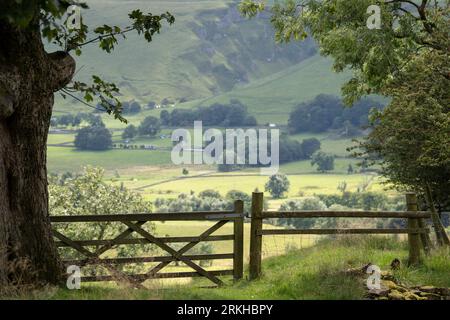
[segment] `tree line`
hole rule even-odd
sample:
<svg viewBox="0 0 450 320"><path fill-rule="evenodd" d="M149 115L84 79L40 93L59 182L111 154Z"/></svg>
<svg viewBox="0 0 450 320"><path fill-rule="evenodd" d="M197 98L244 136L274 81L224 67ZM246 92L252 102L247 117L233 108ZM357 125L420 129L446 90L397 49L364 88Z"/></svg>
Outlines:
<svg viewBox="0 0 450 320"><path fill-rule="evenodd" d="M311 138L305 139L300 142L290 138L286 135L282 135L279 140L279 160L280 164L283 164L296 161L312 159L314 154L321 149L321 142L316 138ZM223 172L228 172L242 169L248 167L258 167L265 166L262 164L244 164L218 164L218 171ZM245 159L249 159L249 144L245 144ZM267 148L268 152L268 156L271 156L270 151L271 149L270 142L269 138L269 145ZM234 152L234 150L225 150L226 143L224 143L224 148L223 153L230 152Z"/></svg>
<svg viewBox="0 0 450 320"><path fill-rule="evenodd" d="M55 117L52 117L50 123L51 127L56 127L60 126L65 127L69 126L76 127L80 126L83 121L91 125L93 125L102 121L100 116L92 113L78 112L80 113L74 114L70 113Z"/></svg>
<svg viewBox="0 0 450 320"><path fill-rule="evenodd" d="M369 98L363 99L357 102L351 107L345 107L341 99L335 96L322 94L317 96L312 100L298 104L290 114L288 122L289 131L293 133L312 132L317 133L324 132L331 129L339 129L343 136L353 136L358 134L361 129L369 125L369 116L372 109L381 110L383 107L381 103Z"/></svg>
<svg viewBox="0 0 450 320"><path fill-rule="evenodd" d="M194 121L202 121L204 126L234 127L243 126L256 126L257 124L256 118L248 113L247 107L238 100L233 99L227 104L216 103L206 107L199 107L195 109L175 109L170 112L167 110L163 110L160 115L161 124L167 126L192 126Z"/></svg>

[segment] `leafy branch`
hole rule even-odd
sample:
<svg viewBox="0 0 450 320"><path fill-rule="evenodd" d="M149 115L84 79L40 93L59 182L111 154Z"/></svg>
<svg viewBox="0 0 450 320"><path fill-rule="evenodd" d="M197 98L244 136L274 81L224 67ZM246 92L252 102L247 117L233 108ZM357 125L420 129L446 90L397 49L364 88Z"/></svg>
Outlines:
<svg viewBox="0 0 450 320"><path fill-rule="evenodd" d="M127 34L134 31L139 35L143 35L147 42L152 42L154 34L159 34L164 20L171 25L175 22L174 16L168 12L159 15L145 14L140 10L134 10L128 15L132 22L130 26L124 27L105 25L97 27L92 31L95 36L88 40L89 29L80 16L80 24L79 28L73 29L68 29L67 24L69 17L64 18L64 14L71 5L77 5L81 8L85 9L89 8L86 4L71 0L61 0L57 1L49 1L48 5L42 7L40 18L42 36L52 43L62 48L67 53L74 50L77 56L82 55L82 47L94 43L98 43L100 49L108 53L112 52L117 44L120 37L126 39ZM98 110L98 107L92 105L95 96L100 100L99 105L103 107L105 111L126 124L127 120L122 115L122 104L116 97L119 93L119 88L113 83L106 82L96 75L92 75L93 80L92 85L77 81L73 82L71 86L67 86L60 91L64 99L68 95L75 99L92 108ZM77 92L82 94L84 98L79 98L75 95Z"/></svg>
<svg viewBox="0 0 450 320"><path fill-rule="evenodd" d="M92 84L87 84L83 82L76 81L72 83L72 85L67 87L62 90L62 95L64 99L66 94L88 106L97 110L102 110L90 104L94 101L94 97L100 98L100 105L107 113L114 116L114 118L122 122L127 123L127 120L122 115L122 104L116 97L120 91L118 87L113 83L107 82L101 79L99 76L94 75L92 76L93 82ZM83 100L73 94L78 92L83 94Z"/></svg>

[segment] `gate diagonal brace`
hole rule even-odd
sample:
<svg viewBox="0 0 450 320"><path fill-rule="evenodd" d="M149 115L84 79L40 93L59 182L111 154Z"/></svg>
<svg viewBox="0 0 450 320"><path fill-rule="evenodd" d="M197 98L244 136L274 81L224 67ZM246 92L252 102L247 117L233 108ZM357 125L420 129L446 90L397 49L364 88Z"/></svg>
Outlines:
<svg viewBox="0 0 450 320"><path fill-rule="evenodd" d="M227 221L220 221L200 235L197 240L189 243L183 247L178 251L179 254L183 254L185 253L191 249L199 243L208 237L227 223ZM147 274L151 276L153 276L158 272L171 263L169 262L162 262L150 270Z"/></svg>
<svg viewBox="0 0 450 320"><path fill-rule="evenodd" d="M120 280L125 280L134 287L139 288L144 288L142 284L136 281L129 276L123 272L115 268L111 264L103 263L101 258L99 256L110 249L114 246L115 242L126 238L134 232L134 229L129 228L112 240L110 243L103 246L94 252L94 253L86 249L82 246L76 243L69 238L54 229L52 231L54 236L74 249L87 257L86 259L82 260L83 262L90 261L97 261L106 268L117 278L117 282L120 282ZM146 222L137 222L136 225L142 226Z"/></svg>
<svg viewBox="0 0 450 320"><path fill-rule="evenodd" d="M185 252L189 250L197 244L204 238L208 236L228 222L226 221L220 221L204 233L199 237L198 241L190 243L183 248L181 250L177 251L149 233L136 224L129 222L122 222L145 238L148 242L153 243L157 245L162 249L170 254L178 260L184 263L219 286L224 284L221 280L187 258L182 255ZM170 263L164 262L152 269L148 274L149 278Z"/></svg>

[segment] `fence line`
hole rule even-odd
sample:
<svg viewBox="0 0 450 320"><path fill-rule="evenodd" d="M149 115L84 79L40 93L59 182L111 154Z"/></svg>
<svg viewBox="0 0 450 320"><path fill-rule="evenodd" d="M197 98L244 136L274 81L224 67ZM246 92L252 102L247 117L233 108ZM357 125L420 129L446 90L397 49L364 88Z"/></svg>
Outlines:
<svg viewBox="0 0 450 320"><path fill-rule="evenodd" d="M264 196L262 192L253 192L252 197L251 229L250 240L250 257L249 274L250 280L256 279L260 277L262 272L261 268L262 254L262 237L268 235L295 235L310 234L312 235L323 234L407 234L409 245L409 264L418 264L421 259L421 245L427 252L432 244L429 237L429 229L425 227L424 219L431 218L431 212L417 211L417 199L415 194L406 194L407 211L398 212L380 211L293 211L285 212L263 211ZM323 218L321 217L344 218L406 218L408 227L403 229L394 229L390 228L386 229L373 228L357 229L344 229L340 228L332 229L263 229L263 220L273 218L291 218L295 219L312 218Z"/></svg>
<svg viewBox="0 0 450 320"><path fill-rule="evenodd" d="M234 202L234 209L229 211L166 213L136 214L71 216L52 216L50 219L53 224L61 223L120 222L128 228L113 239L89 240L78 240L69 238L54 228L53 233L58 248L71 248L82 254L85 258L62 261L67 265L85 266L90 265L100 265L109 270L110 275L94 275L82 277L82 281L126 281L137 287L141 287L143 282L149 279L192 277L204 277L219 285L223 284L219 276L232 275L235 280L242 279L244 270L244 202L239 200ZM261 276L261 269L263 236L291 235L366 234L407 234L409 246L409 264L418 264L421 259L421 247L427 252L431 246L429 231L424 220L432 217L430 212L418 211L416 194L406 194L407 211L398 212L380 211L287 211L283 212L263 211L264 197L262 192L253 192L252 197L250 237L250 253L249 271L250 281ZM372 228L296 229L263 229L263 219L282 218L298 219L325 218L399 218L407 220L407 228ZM142 228L149 221L212 221L217 222L198 236L156 237ZM121 245L132 245L134 244L153 244L169 254L169 256L136 257L122 258L100 258L103 254ZM233 241L233 252L217 254L186 254L199 243L207 241ZM233 259L233 269L208 271L193 261ZM151 262L159 263L143 274L127 274L119 270L116 266L134 263L149 263ZM179 261L192 268L194 272L159 272L174 261ZM233 222L233 234L223 235L212 235L229 222ZM175 250L167 243L188 243L180 249ZM96 251L90 251L85 247L94 247ZM135 233L140 236L132 238Z"/></svg>

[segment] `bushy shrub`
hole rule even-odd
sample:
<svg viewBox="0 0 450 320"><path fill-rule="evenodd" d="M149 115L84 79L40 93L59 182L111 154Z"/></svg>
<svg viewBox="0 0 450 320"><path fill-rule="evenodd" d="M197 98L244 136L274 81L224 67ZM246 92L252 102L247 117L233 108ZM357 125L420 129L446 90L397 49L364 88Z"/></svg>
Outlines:
<svg viewBox="0 0 450 320"><path fill-rule="evenodd" d="M110 149L112 146L112 136L109 130L103 126L99 125L95 125L79 129L75 138L74 144L77 149L84 150L92 150L97 151Z"/></svg>
<svg viewBox="0 0 450 320"><path fill-rule="evenodd" d="M288 191L290 187L290 183L286 175L278 174L276 175L272 175L269 179L265 185L265 190L269 192L273 198L278 199L282 197Z"/></svg>
<svg viewBox="0 0 450 320"><path fill-rule="evenodd" d="M140 213L150 213L152 209L151 204L143 200L139 194L132 192L122 186L112 186L103 182L104 169L87 167L83 174L62 179L51 179L49 186L49 202L50 214L61 216L86 215ZM112 239L128 228L123 224L116 222L90 222L88 223L56 223L55 227L57 231L74 240ZM126 246L118 246L115 251L118 257L134 257L139 254L151 252L156 249L151 245L128 245ZM85 258L79 253L71 249L62 248L61 253L63 259L74 259ZM148 221L143 227L150 233L154 231L154 225ZM91 272L95 269L100 272L100 268L83 268ZM133 266L134 270L139 266Z"/></svg>
<svg viewBox="0 0 450 320"><path fill-rule="evenodd" d="M283 203L280 208L280 211L323 211L327 210L327 206L320 199L313 197L309 198L304 198L300 200L290 200ZM317 219L313 218L298 219L296 218L289 218L287 219L278 219L278 224L282 225L289 226L296 228L309 228L313 227L316 223Z"/></svg>
<svg viewBox="0 0 450 320"><path fill-rule="evenodd" d="M251 196L239 190L230 190L224 198L221 194L214 190L204 190L198 194L198 196L193 193L188 195L184 193L173 199L159 198L155 200L154 204L158 212L181 212L204 211L216 211L233 210L235 200L244 200L244 212L249 212L251 205Z"/></svg>

